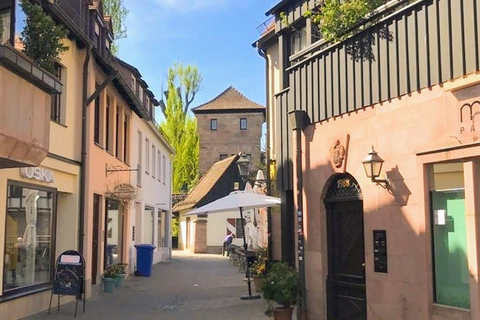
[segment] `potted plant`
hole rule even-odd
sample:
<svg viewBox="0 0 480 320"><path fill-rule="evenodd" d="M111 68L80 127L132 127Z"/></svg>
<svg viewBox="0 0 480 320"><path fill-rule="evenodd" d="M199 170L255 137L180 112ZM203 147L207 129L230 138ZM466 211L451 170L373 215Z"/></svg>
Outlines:
<svg viewBox="0 0 480 320"><path fill-rule="evenodd" d="M104 292L109 293L113 293L113 290L116 285L116 273L113 267L111 266L110 266L104 271L103 278Z"/></svg>
<svg viewBox="0 0 480 320"><path fill-rule="evenodd" d="M274 264L268 273L262 285L265 299L269 300L269 302L274 301L279 305L273 310L273 316L275 320L288 320L292 319L293 306L297 304L297 298L299 290L299 277L297 271L288 265L289 264L279 262ZM267 312L271 311L271 306Z"/></svg>
<svg viewBox="0 0 480 320"><path fill-rule="evenodd" d="M256 261L252 264L250 268L250 272L253 278L253 280L255 287L256 292L262 292L262 284L264 279L266 275L266 268L268 260L267 257L267 250L266 248L262 248L257 251L256 256Z"/></svg>
<svg viewBox="0 0 480 320"><path fill-rule="evenodd" d="M115 265L114 264L113 268L115 272L116 283L116 287L123 287L124 281L125 277L126 279L127 274L126 270L127 264L123 263L120 263Z"/></svg>

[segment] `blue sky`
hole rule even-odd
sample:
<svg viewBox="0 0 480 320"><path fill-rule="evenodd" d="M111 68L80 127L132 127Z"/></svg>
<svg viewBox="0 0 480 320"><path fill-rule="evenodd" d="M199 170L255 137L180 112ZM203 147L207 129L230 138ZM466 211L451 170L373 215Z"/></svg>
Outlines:
<svg viewBox="0 0 480 320"><path fill-rule="evenodd" d="M168 67L175 62L197 65L204 77L203 88L197 95L191 107L194 107L212 99L231 85L235 87L247 97L261 104L265 104L265 61L251 45L260 37L256 28L267 19L265 12L279 2L279 0L124 0L124 4L130 11L126 21L128 37L119 41L120 48L119 57L138 68L150 88L159 99L162 88L166 88L165 81Z"/></svg>

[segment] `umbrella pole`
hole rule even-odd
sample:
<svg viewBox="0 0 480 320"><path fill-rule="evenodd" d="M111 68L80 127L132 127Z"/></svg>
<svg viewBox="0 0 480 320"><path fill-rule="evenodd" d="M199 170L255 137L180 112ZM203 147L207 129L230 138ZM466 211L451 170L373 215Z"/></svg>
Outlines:
<svg viewBox="0 0 480 320"><path fill-rule="evenodd" d="M240 207L240 213L242 229L243 237L243 245L245 253L246 267L247 278L248 290L248 296L241 296L242 301L243 300L248 300L261 299L260 295L253 295L252 297L251 286L251 281L249 265L248 256L248 248L246 240L245 229L243 221L244 221L243 216L243 209L244 208Z"/></svg>

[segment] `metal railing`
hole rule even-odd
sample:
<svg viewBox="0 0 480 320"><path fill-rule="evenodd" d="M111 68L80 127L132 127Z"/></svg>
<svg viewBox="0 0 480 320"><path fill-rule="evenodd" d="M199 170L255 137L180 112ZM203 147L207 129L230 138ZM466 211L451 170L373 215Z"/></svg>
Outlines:
<svg viewBox="0 0 480 320"><path fill-rule="evenodd" d="M83 3L79 2L75 2L80 5L78 8L74 8L71 4L71 2L67 0L55 0L53 5L62 11L72 22L88 36L87 32L86 23L86 19L85 14L86 12L85 7L88 4L84 1ZM82 17L81 13L85 13ZM88 6L87 9L88 11Z"/></svg>
<svg viewBox="0 0 480 320"><path fill-rule="evenodd" d="M275 20L274 16L270 16L266 21L261 24L256 28L260 35L264 35L267 32L271 30L275 27Z"/></svg>

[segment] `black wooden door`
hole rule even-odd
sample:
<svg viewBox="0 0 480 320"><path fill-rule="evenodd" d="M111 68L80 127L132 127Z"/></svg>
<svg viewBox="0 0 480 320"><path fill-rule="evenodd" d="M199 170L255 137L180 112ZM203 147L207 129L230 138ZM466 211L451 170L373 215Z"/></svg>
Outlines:
<svg viewBox="0 0 480 320"><path fill-rule="evenodd" d="M328 256L329 264L327 282L327 300L328 306L327 312L329 320L367 320L366 307L365 266L363 212L363 203L359 200L354 201L333 202L327 203L327 225L328 247Z"/></svg>

